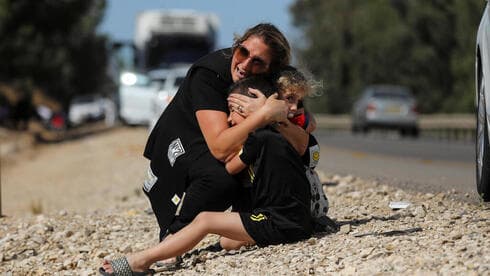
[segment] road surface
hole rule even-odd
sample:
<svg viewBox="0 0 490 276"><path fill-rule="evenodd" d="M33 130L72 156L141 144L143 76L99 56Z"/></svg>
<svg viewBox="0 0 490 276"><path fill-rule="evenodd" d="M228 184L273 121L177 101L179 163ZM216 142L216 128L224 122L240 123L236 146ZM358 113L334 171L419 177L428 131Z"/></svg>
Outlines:
<svg viewBox="0 0 490 276"><path fill-rule="evenodd" d="M328 174L350 174L358 177L381 181L405 189L431 193L450 192L453 197L467 201L478 202L478 197L476 192L474 158L474 145L468 142L442 141L437 140L400 138L397 134L389 132L354 136L347 132L331 132L324 130L319 130L314 133L321 146L321 156L318 168Z"/></svg>

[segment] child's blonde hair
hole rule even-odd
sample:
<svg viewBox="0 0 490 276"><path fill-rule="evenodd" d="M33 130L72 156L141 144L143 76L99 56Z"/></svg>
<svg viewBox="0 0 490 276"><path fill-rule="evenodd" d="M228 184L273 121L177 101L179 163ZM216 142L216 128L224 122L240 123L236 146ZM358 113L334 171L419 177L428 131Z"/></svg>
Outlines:
<svg viewBox="0 0 490 276"><path fill-rule="evenodd" d="M311 91L311 86L305 75L294 67L290 66L287 66L279 72L276 83L278 89L282 94L287 90L291 90L297 92L302 92L304 97Z"/></svg>

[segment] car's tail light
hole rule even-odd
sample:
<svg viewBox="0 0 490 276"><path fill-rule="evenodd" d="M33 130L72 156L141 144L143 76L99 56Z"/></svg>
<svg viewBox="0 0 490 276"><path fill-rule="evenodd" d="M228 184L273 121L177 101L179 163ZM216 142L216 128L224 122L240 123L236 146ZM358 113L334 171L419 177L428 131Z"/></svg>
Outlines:
<svg viewBox="0 0 490 276"><path fill-rule="evenodd" d="M366 111L375 111L376 109L376 108L375 104L371 103L369 103L366 108Z"/></svg>
<svg viewBox="0 0 490 276"><path fill-rule="evenodd" d="M57 129L61 129L63 128L65 124L65 120L63 116L59 114L55 114L51 119L51 124L53 128Z"/></svg>
<svg viewBox="0 0 490 276"><path fill-rule="evenodd" d="M411 111L414 113L418 113L418 108L416 104L413 104L411 108Z"/></svg>

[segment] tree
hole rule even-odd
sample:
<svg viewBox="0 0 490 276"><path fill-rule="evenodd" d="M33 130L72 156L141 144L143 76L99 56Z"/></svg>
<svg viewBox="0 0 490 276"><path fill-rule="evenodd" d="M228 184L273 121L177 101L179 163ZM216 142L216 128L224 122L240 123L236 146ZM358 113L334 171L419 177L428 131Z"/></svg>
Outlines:
<svg viewBox="0 0 490 276"><path fill-rule="evenodd" d="M479 20L484 3L477 0L460 1L424 0L405 1L401 0L383 0L361 1L350 0L340 1L298 0L291 7L295 25L304 32L305 43L298 52L300 61L308 67L317 78L323 81L325 92L323 96L313 101L307 101L307 106L318 112L342 113L349 112L351 104L358 96L364 86L375 83L388 83L405 85L411 88L419 100L421 112L467 112L472 110L473 89L474 51L475 37Z"/></svg>
<svg viewBox="0 0 490 276"><path fill-rule="evenodd" d="M2 40L0 44L0 82L10 84L19 83L28 89L39 88L52 97L65 104L73 95L98 92L107 78L105 72L107 60L106 50L107 38L96 35L96 27L102 19L105 6L105 0L60 0L56 1L44 0L31 1L27 0L0 0L0 36Z"/></svg>

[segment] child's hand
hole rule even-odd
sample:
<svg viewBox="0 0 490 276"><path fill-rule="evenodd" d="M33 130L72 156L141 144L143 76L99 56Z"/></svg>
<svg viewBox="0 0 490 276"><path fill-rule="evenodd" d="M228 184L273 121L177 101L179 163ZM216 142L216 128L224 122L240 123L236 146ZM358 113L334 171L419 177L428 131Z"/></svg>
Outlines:
<svg viewBox="0 0 490 276"><path fill-rule="evenodd" d="M256 96L256 98L252 98L247 96L236 93L232 93L228 98L228 106L237 111L243 116L246 117L261 108L265 103L267 98L264 95L260 90L249 88L249 93Z"/></svg>

